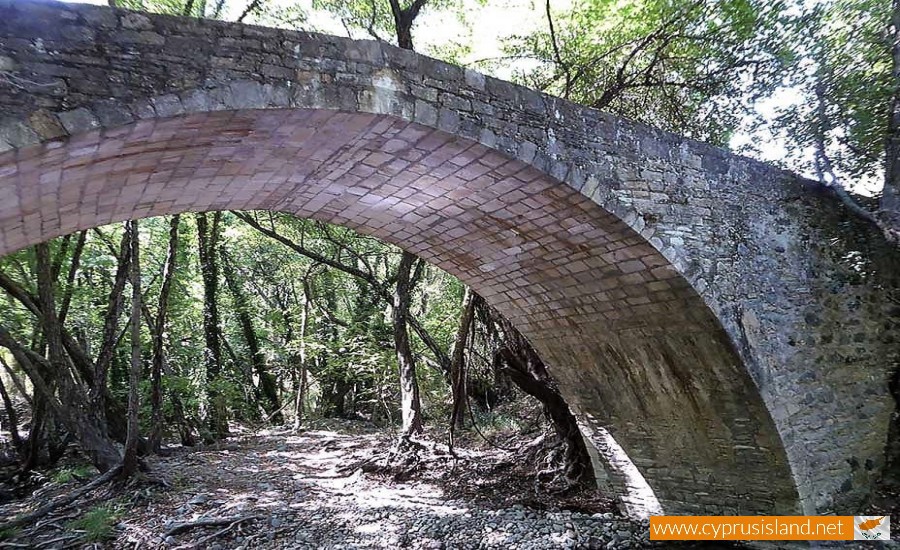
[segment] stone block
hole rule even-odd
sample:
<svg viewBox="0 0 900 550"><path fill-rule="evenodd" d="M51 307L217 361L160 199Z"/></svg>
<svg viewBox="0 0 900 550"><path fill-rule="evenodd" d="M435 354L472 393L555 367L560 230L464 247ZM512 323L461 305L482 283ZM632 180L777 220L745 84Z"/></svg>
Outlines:
<svg viewBox="0 0 900 550"><path fill-rule="evenodd" d="M415 100L415 111L414 120L418 123L433 127L437 127L438 123L438 109L426 102L419 100Z"/></svg>
<svg viewBox="0 0 900 550"><path fill-rule="evenodd" d="M29 127L39 136L41 140L51 140L65 136L67 133L57 117L52 113L44 109L40 109L30 114L28 118Z"/></svg>
<svg viewBox="0 0 900 550"><path fill-rule="evenodd" d="M40 136L30 127L21 121L13 120L8 120L0 124L0 140L10 148L15 148L24 147L40 142Z"/></svg>
<svg viewBox="0 0 900 550"><path fill-rule="evenodd" d="M100 127L100 123L96 116L89 110L83 107L68 111L58 113L57 117L65 129L70 134L76 134L86 132Z"/></svg>

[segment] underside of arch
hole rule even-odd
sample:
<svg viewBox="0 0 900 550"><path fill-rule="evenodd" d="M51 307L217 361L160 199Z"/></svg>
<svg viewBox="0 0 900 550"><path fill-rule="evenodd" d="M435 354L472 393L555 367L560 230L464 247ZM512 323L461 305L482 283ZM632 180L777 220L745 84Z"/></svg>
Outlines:
<svg viewBox="0 0 900 550"><path fill-rule="evenodd" d="M10 151L0 155L0 256L55 236L122 220L184 212L233 209L279 211L350 227L408 249L462 279L517 325L547 361L568 400L584 422L607 430L632 458L668 513L797 513L798 496L778 433L761 398L717 319L677 270L657 250L619 218L547 174L481 144L392 116L310 109L214 111L164 119L151 119Z"/></svg>

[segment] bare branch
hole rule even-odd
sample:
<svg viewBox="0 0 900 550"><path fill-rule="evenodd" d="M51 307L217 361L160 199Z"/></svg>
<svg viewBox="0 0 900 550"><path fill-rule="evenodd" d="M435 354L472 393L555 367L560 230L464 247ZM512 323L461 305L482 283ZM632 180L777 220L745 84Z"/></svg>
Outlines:
<svg viewBox="0 0 900 550"><path fill-rule="evenodd" d="M253 0L247 7L240 15L237 19L236 22L240 23L249 15L253 12L258 9L261 3L261 0Z"/></svg>

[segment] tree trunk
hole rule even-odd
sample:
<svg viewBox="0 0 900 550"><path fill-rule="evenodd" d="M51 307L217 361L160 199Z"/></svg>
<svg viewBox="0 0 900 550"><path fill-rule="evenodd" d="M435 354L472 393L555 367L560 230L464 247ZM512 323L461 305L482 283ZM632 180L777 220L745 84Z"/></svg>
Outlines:
<svg viewBox="0 0 900 550"><path fill-rule="evenodd" d="M165 341L165 329L170 291L176 267L180 216L175 214L170 220L169 238L166 258L162 274L163 278L158 299L156 315L153 322L154 334L153 332L151 375L151 428L149 442L152 452L158 453L161 447L163 418L162 404L163 396L161 379L164 365Z"/></svg>
<svg viewBox="0 0 900 550"><path fill-rule="evenodd" d="M24 384L18 377L6 360L0 354L0 366L2 366L20 395L27 403L31 409L32 430L34 429L35 423L38 419L38 411L36 407L39 402L29 397ZM22 466L22 471L27 471L32 470L36 463L29 463L31 446L30 445L30 438L20 442L22 445L17 447L20 465Z"/></svg>
<svg viewBox="0 0 900 550"><path fill-rule="evenodd" d="M295 431L299 430L302 422L303 409L307 391L308 377L306 346L306 336L308 324L311 295L309 287L309 272L303 281L303 304L301 315L299 352L300 362L300 375L299 386L296 391L295 414L293 429Z"/></svg>
<svg viewBox="0 0 900 550"><path fill-rule="evenodd" d="M0 357L0 364L9 377L16 389L16 390L27 403L30 407L34 407L35 401L28 394L24 382L18 377L9 364L1 355Z"/></svg>
<svg viewBox="0 0 900 550"><path fill-rule="evenodd" d="M32 417L24 456L21 462L21 472L28 472L36 468L40 462L40 452L43 441L43 432L47 407L43 398L36 398L35 403L32 409Z"/></svg>
<svg viewBox="0 0 900 550"><path fill-rule="evenodd" d="M410 275L416 256L404 250L398 267L392 313L393 333L400 375L402 428L402 437L407 438L411 435L421 433L423 429L420 398L416 372L415 360L411 349L408 330L411 288ZM391 0L391 4L398 44L401 49L414 50L411 27L424 1L416 0L413 5L405 9L401 8L398 0Z"/></svg>
<svg viewBox="0 0 900 550"><path fill-rule="evenodd" d="M900 0L893 0L892 7L889 37L891 42L892 76L893 92L891 98L887 131L886 148L885 183L881 203L882 216L898 238L900 238Z"/></svg>
<svg viewBox="0 0 900 550"><path fill-rule="evenodd" d="M465 350L474 315L474 306L473 293L470 288L466 286L462 304L462 310L455 339L451 361L451 379L452 409L450 419L450 439L452 447L456 427L463 427L466 395Z"/></svg>
<svg viewBox="0 0 900 550"><path fill-rule="evenodd" d="M197 214L198 247L201 272L204 290L203 323L205 341L204 356L208 389L209 409L207 422L210 433L210 439L222 439L229 435L227 408L220 386L221 382L221 337L217 304L218 286L218 266L216 250L221 213L216 211L211 225L206 213Z"/></svg>
<svg viewBox="0 0 900 550"><path fill-rule="evenodd" d="M0 377L0 397L2 399L6 413L8 428L10 432L13 445L17 453L20 458L24 456L25 448L25 441L22 440L19 430L18 418L12 401L2 381L2 377Z"/></svg>
<svg viewBox="0 0 900 550"><path fill-rule="evenodd" d="M256 332L253 325L249 302L243 288L238 280L233 264L229 255L224 248L220 249L224 278L234 300L234 304L244 339L249 351L253 368L259 379L259 384L263 398L262 403L263 408L274 424L284 424L284 418L280 411L281 408L277 382L267 368L265 357L261 350Z"/></svg>
<svg viewBox="0 0 900 550"><path fill-rule="evenodd" d="M401 394L402 436L407 438L411 435L421 433L423 429L420 398L416 372L415 360L412 352L407 328L411 295L411 271L417 256L404 251L397 270L396 285L392 315L394 343L399 367Z"/></svg>
<svg viewBox="0 0 900 550"><path fill-rule="evenodd" d="M67 274L65 291L62 302L60 307L59 320L60 325L64 325L74 291L75 278L79 269L81 257L86 243L87 231L81 231L72 256L69 270Z"/></svg>
<svg viewBox="0 0 900 550"><path fill-rule="evenodd" d="M588 484L594 481L593 470L589 455L575 417L571 412L566 402L554 387L534 374L533 366L523 362L524 358L531 354L513 348L505 347L497 351L494 358L495 362L505 363L506 367L503 371L524 392L539 400L544 406L545 413L552 423L558 437L566 446L564 458L565 478L573 485Z"/></svg>
<svg viewBox="0 0 900 550"><path fill-rule="evenodd" d="M545 414L551 422L560 441L565 444L564 467L566 478L570 484L574 485L594 483L592 463L575 417L557 388L546 366L525 337L508 321L476 295L476 306L480 311L480 315L487 329L500 344L494 353L493 361L495 370L499 370L505 374L524 392L539 400L544 407Z"/></svg>
<svg viewBox="0 0 900 550"><path fill-rule="evenodd" d="M399 0L390 0L390 4L394 21L397 40L399 48L410 50L414 50L411 28L422 7L426 4L427 0L413 0L409 6L405 8L401 7Z"/></svg>
<svg viewBox="0 0 900 550"><path fill-rule="evenodd" d="M109 295L104 321L101 346L93 368L93 382L91 399L95 406L101 418L105 417L106 409L106 391L108 374L115 355L115 349L117 344L118 324L124 305L124 290L127 282L131 260L131 250L127 225L121 241L117 268L112 288Z"/></svg>
<svg viewBox="0 0 900 550"><path fill-rule="evenodd" d="M139 252L139 228L137 219L127 223L127 231L129 238L131 258L130 279L132 291L130 326L131 334L131 352L129 378L128 411L127 409L128 423L127 434L121 473L122 477L128 477L134 474L138 468L139 410L139 388L141 377L141 305L142 301L141 290Z"/></svg>
<svg viewBox="0 0 900 550"><path fill-rule="evenodd" d="M20 454L20 464L21 472L28 472L34 469L39 463L40 451L43 441L42 435L45 415L46 402L35 394L32 398L29 398L24 383L20 380L7 362L0 355L0 362L20 394L27 400L31 410L31 423L29 431Z"/></svg>
<svg viewBox="0 0 900 550"><path fill-rule="evenodd" d="M48 330L48 326L58 327L53 292L54 270L50 257L49 243L41 243L35 247L37 261L38 295L37 300L41 306L40 327L50 358L50 368L41 373L44 377L49 392L53 391L56 378L65 370L64 357L56 347L55 330ZM41 447L46 442L49 454L50 417L52 416L43 405L36 413L29 439L29 450L25 470L31 470L39 464ZM37 346L37 350L42 353L43 346ZM36 400L42 399L36 395Z"/></svg>
<svg viewBox="0 0 900 550"><path fill-rule="evenodd" d="M61 401L55 404L54 417L63 423L70 432L77 434L82 449L100 471L104 472L116 466L120 460L120 456L114 445L106 436L102 421L98 418L96 405L87 401L86 391L70 374L62 340L62 332L57 317L48 244L43 243L36 246L38 286L42 313L41 318L50 358L49 365L53 376L59 383ZM51 387L32 369L36 377L31 377L36 389L41 385L44 400L51 401L55 398ZM22 365L22 352L16 359ZM31 364L25 356L25 361Z"/></svg>
<svg viewBox="0 0 900 550"><path fill-rule="evenodd" d="M92 399L92 409L103 408L104 414L96 414L101 421L106 418L103 428L114 440L124 443L126 436L126 411L119 401L111 397L106 383L98 386L95 378L96 370L106 371L107 367L97 369L82 345L60 324L65 349L81 381L89 386L93 395L97 392L102 392L102 399ZM40 320L43 314L38 298L33 296L17 283L0 272L0 287ZM107 360L107 364L111 361L118 335L116 330L117 316L115 316L110 328L104 327L109 330L110 353ZM124 255L117 256L121 265ZM122 292L117 293L111 292L111 296L115 294L121 298ZM110 317L110 310L107 309L107 322ZM127 253L127 241L124 249ZM52 380L52 376L48 376L48 380ZM101 355L107 354L101 350ZM121 312L121 302L119 306Z"/></svg>

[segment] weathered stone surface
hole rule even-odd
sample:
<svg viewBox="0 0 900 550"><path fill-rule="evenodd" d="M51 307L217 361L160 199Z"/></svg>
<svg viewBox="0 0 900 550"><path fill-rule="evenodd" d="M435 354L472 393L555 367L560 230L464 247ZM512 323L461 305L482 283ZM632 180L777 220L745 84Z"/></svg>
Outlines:
<svg viewBox="0 0 900 550"><path fill-rule="evenodd" d="M70 111L66 111L58 113L57 117L63 126L69 134L75 134L92 130L100 127L100 122L91 110L81 107Z"/></svg>
<svg viewBox="0 0 900 550"><path fill-rule="evenodd" d="M0 56L0 71L12 71L16 69L16 64L14 60L6 56Z"/></svg>
<svg viewBox="0 0 900 550"><path fill-rule="evenodd" d="M645 478L667 512L787 513L821 511L855 512L881 471L887 428L894 406L887 383L900 358L890 294L898 291L897 259L875 234L852 223L835 200L820 188L766 165L382 44L297 32L128 12L100 7L22 0L0 4L0 57L18 81L53 83L25 89L0 78L0 255L63 234L127 218L216 209L273 209L345 225L398 244L458 276L513 320L541 351L588 430L606 429ZM622 489L633 485L614 472L608 478Z"/></svg>
<svg viewBox="0 0 900 550"><path fill-rule="evenodd" d="M55 115L44 109L40 109L33 112L28 118L28 123L32 130L43 140L49 140L67 135L66 131L63 127L58 119Z"/></svg>

